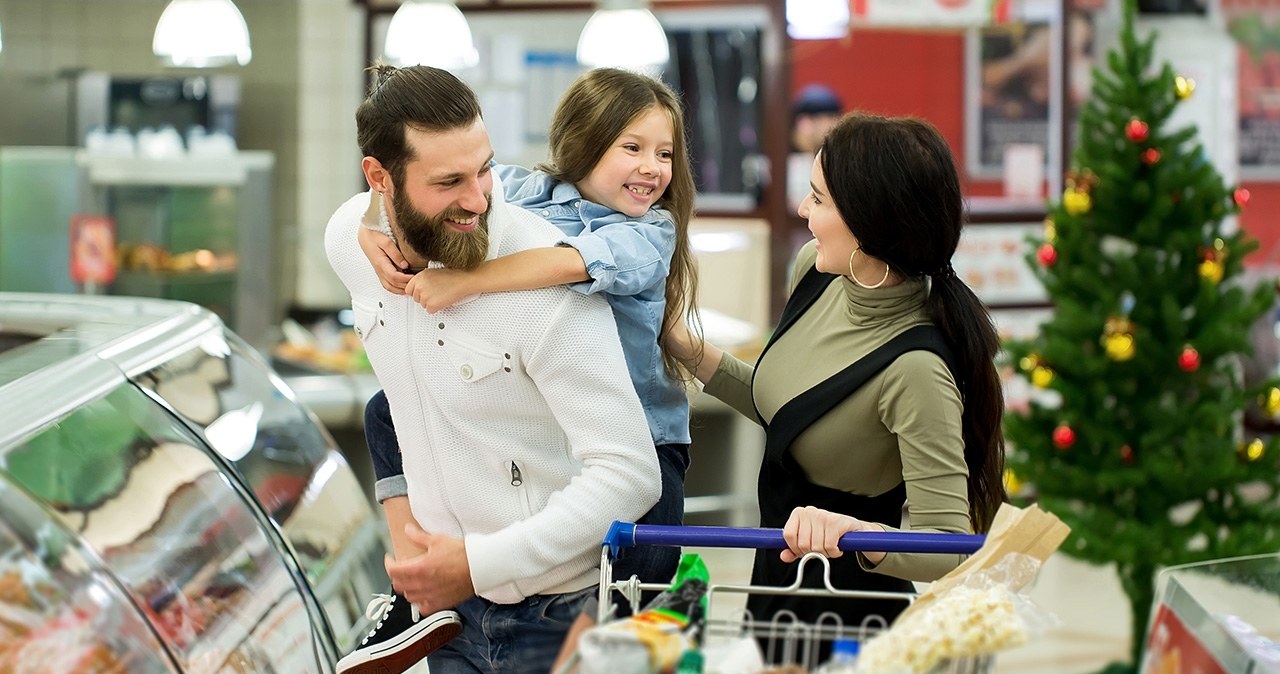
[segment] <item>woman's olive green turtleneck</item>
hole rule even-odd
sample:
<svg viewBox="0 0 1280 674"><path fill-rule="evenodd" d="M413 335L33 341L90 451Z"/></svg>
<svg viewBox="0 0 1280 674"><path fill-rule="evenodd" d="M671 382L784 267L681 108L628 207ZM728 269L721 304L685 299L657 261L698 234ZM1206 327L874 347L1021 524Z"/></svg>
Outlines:
<svg viewBox="0 0 1280 674"><path fill-rule="evenodd" d="M953 377L942 360L930 351L915 351L904 354L798 436L790 451L814 484L867 496L881 495L905 479L911 531L969 532L967 477L961 429L962 404ZM841 370L906 329L929 321L925 304L929 286L922 278L912 278L891 287L867 290L841 277L771 346L759 364L752 391L752 366L726 354L705 390L754 420L756 407L767 424L785 403ZM916 581L932 581L954 568L964 557L955 555L890 554L871 570ZM799 252L791 287L814 265L816 255L812 242ZM894 529L898 522L880 523Z"/></svg>

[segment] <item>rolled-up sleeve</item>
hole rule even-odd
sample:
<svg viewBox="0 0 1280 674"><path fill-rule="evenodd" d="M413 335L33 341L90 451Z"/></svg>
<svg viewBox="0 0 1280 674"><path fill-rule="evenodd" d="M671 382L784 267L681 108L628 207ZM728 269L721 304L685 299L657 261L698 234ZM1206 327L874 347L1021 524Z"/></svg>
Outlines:
<svg viewBox="0 0 1280 674"><path fill-rule="evenodd" d="M585 294L605 292L615 295L635 295L650 289L663 286L668 275L676 238L675 225L665 212L655 210L638 220L593 204L584 204L582 208L585 226L581 234L566 238L561 244L575 248L582 257L591 280L572 285L575 290Z"/></svg>

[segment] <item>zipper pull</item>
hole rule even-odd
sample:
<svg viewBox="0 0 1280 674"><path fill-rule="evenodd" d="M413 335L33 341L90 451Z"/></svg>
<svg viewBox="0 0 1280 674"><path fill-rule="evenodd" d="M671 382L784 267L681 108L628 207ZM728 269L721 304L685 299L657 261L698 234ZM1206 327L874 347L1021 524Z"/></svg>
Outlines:
<svg viewBox="0 0 1280 674"><path fill-rule="evenodd" d="M511 464L511 486L520 486L523 482L521 473L517 464L513 461Z"/></svg>

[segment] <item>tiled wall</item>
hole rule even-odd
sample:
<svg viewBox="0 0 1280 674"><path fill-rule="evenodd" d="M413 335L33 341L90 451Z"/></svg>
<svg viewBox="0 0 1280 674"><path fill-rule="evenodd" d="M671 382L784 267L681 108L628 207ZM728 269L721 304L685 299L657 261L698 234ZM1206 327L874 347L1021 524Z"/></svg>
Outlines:
<svg viewBox="0 0 1280 674"><path fill-rule="evenodd" d="M299 150L297 250L298 254L296 301L300 306L322 308L342 307L349 304L349 296L328 265L323 248L323 231L334 209L358 190L366 189L359 167L360 155L356 142L354 111L364 95L364 11L349 0L299 0L299 101L297 120Z"/></svg>
<svg viewBox="0 0 1280 674"><path fill-rule="evenodd" d="M273 151L275 158L272 224L277 245L276 279L281 309L295 303L321 307L343 306L347 301L324 259L321 237L325 223L333 208L358 188L358 154L355 149L353 111L361 96L363 13L352 0L235 0L249 27L254 54L250 65L215 70L242 78L242 101L238 133L241 148ZM95 70L134 76L193 72L163 68L150 50L154 27L168 0L1 0L0 5L0 145L76 145L69 108L73 103L71 81L82 70Z"/></svg>

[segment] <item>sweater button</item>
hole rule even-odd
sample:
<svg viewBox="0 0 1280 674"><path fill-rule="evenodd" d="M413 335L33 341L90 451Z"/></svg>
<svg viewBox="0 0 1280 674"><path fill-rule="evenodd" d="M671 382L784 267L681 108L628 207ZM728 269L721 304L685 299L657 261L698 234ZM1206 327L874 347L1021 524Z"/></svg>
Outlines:
<svg viewBox="0 0 1280 674"><path fill-rule="evenodd" d="M469 364L465 364L460 367L459 371L461 376L464 381L471 381L474 373L472 368Z"/></svg>

